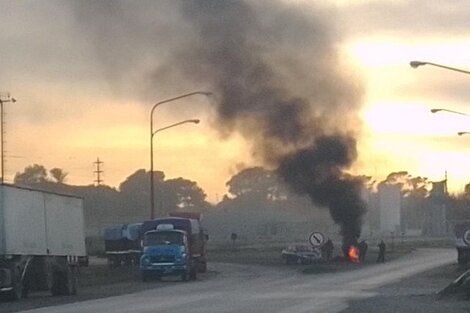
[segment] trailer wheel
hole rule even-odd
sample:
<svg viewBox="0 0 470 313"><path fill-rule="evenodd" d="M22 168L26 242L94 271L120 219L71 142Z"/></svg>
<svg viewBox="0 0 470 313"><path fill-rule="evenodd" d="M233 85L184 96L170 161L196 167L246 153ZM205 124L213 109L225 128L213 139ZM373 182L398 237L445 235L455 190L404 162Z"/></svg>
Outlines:
<svg viewBox="0 0 470 313"><path fill-rule="evenodd" d="M77 292L77 277L75 271L71 266L67 266L65 271L61 271L57 270L54 272L53 279L53 285L51 289L52 295L75 295Z"/></svg>
<svg viewBox="0 0 470 313"><path fill-rule="evenodd" d="M7 293L7 296L8 300L12 301L16 301L22 298L23 292L23 285L21 281L21 277L19 269L15 267L11 271L11 275L12 285L13 289Z"/></svg>
<svg viewBox="0 0 470 313"><path fill-rule="evenodd" d="M77 293L77 289L78 279L76 271L76 268L72 266L67 266L67 270L65 274L66 275L65 279L65 283L66 285L64 289L66 291L66 295L76 295Z"/></svg>

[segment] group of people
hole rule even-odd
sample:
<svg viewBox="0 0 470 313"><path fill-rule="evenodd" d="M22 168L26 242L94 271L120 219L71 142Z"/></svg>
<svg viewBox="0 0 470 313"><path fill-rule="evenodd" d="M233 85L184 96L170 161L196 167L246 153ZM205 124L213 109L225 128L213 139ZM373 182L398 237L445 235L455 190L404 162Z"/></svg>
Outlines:
<svg viewBox="0 0 470 313"><path fill-rule="evenodd" d="M366 254L368 249L368 245L365 240L362 240L362 241L358 243L359 257L359 258L362 263L365 259ZM378 245L379 250L378 253L377 262L385 262L385 255L386 247L385 243L382 239Z"/></svg>
<svg viewBox="0 0 470 313"><path fill-rule="evenodd" d="M321 249L322 249L322 253L324 257L326 260L330 260L332 258L334 247L334 245L330 238L328 239ZM368 247L368 243L364 240L363 240L358 243L357 247L359 251L359 259L362 263L364 261L367 253ZM385 258L386 246L385 241L381 240L378 245L379 250L378 253L377 262L385 262Z"/></svg>

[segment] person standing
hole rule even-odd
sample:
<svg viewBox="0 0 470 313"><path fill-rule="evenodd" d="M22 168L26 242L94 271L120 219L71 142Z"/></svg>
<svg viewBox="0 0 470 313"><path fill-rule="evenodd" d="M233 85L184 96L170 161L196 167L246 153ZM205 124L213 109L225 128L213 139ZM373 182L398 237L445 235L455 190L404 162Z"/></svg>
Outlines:
<svg viewBox="0 0 470 313"><path fill-rule="evenodd" d="M359 258L362 263L365 259L367 253L368 247L368 246L365 240L363 240L358 244L359 254Z"/></svg>
<svg viewBox="0 0 470 313"><path fill-rule="evenodd" d="M328 238L327 242L325 244L322 248L322 249L325 254L326 260L330 260L332 257L332 255L334 248L333 242Z"/></svg>
<svg viewBox="0 0 470 313"><path fill-rule="evenodd" d="M380 240L382 241L378 244L379 252L377 260L377 262L385 262L385 256L386 246L383 240Z"/></svg>

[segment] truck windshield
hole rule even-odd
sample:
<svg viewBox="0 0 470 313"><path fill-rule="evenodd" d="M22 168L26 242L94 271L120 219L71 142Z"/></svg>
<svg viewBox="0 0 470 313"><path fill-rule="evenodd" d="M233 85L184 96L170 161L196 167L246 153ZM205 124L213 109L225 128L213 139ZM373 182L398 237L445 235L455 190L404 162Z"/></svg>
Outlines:
<svg viewBox="0 0 470 313"><path fill-rule="evenodd" d="M184 243L183 239L184 235L182 233L178 232L172 232L168 231L168 232L164 231L166 232L154 232L145 234L144 241L144 245L146 246L159 245L183 245Z"/></svg>

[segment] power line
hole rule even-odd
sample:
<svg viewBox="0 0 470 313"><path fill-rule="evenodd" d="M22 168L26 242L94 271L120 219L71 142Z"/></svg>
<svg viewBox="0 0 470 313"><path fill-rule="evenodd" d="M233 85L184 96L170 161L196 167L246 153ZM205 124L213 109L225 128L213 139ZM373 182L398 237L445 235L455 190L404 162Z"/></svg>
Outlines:
<svg viewBox="0 0 470 313"><path fill-rule="evenodd" d="M98 160L93 163L96 165L96 169L94 172L96 175L96 179L94 180L94 184L95 182L96 186L100 186L103 182L102 178L101 180L101 175L103 172L103 170L101 170L101 165L104 164L101 160L100 162L99 156L97 159Z"/></svg>

